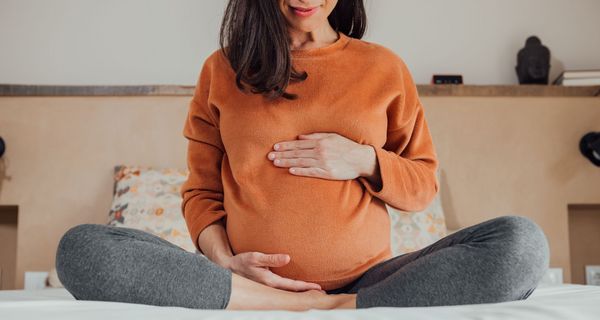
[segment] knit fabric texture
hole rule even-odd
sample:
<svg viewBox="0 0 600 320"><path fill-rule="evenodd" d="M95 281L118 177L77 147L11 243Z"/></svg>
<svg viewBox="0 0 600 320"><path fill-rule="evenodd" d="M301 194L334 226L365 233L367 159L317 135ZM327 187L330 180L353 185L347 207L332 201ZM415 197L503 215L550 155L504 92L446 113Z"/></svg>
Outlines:
<svg viewBox="0 0 600 320"><path fill-rule="evenodd" d="M279 99L271 102L263 95L240 91L235 84L235 73L223 53L218 48L204 61L184 125L183 134L188 141L187 158L189 177L181 186L182 211L193 241L199 250L197 239L203 228L222 218L234 254L251 251L290 254L291 260L286 266L269 268L279 276L318 283L326 290L342 287L356 279L369 268L392 257L390 242L390 222L385 203L400 210L411 212L424 210L439 190L436 172L438 161L416 86L404 61L391 50L382 45L350 37L340 32L336 42L319 48L291 50L292 61L296 70L308 72L308 79L291 83L286 90L299 96L296 100ZM363 176L348 180L335 180L295 175L286 167L276 167L267 156L276 142L298 140L298 135L316 132L336 133L354 141L374 148L382 185L373 185Z"/></svg>

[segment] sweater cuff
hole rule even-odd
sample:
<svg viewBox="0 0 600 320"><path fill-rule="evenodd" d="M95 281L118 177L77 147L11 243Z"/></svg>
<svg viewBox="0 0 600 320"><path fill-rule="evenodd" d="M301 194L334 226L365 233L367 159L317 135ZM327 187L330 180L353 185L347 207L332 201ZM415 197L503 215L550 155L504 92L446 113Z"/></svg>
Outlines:
<svg viewBox="0 0 600 320"><path fill-rule="evenodd" d="M378 186L373 185L366 177L362 176L358 177L358 179L372 195L381 199L385 199L388 195L388 190L391 189L387 187L391 182L389 180L388 173L390 169L390 160L388 156L388 151L380 147L369 144L375 150L376 158L378 165L378 169L382 184Z"/></svg>
<svg viewBox="0 0 600 320"><path fill-rule="evenodd" d="M193 212L198 212L196 208L196 203L192 197L185 205L184 211L184 218L186 222L191 239L198 252L204 255L198 243L198 238L202 231L208 226L214 222L220 219L226 219L226 213L224 210L210 211L203 214L190 214ZM185 213L186 212L190 213L187 216Z"/></svg>
<svg viewBox="0 0 600 320"><path fill-rule="evenodd" d="M378 198L392 207L405 212L415 212L424 210L429 204L437 193L438 187L435 175L428 170L422 163L418 163L413 160L406 158L384 148L371 145L375 149L382 185L378 186L371 184L367 178L362 176L357 178L371 195Z"/></svg>

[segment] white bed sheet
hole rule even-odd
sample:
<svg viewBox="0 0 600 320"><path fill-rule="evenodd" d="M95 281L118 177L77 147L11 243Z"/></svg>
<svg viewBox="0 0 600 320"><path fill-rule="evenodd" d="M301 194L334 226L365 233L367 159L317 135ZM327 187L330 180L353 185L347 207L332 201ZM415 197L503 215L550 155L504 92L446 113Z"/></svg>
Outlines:
<svg viewBox="0 0 600 320"><path fill-rule="evenodd" d="M159 319L214 319L218 320L245 319L275 319L279 320L298 319L415 319L429 320L434 319L452 320L457 319L525 319L529 320L544 319L595 320L600 318L600 286L566 284L562 285L538 287L528 299L501 303L454 306L399 308L382 307L354 310L312 310L300 312L284 311L251 311L203 310L175 307L162 307L128 303L76 300L63 288L36 290L8 290L0 291L0 320L22 319L66 320L121 319L142 319L146 320Z"/></svg>

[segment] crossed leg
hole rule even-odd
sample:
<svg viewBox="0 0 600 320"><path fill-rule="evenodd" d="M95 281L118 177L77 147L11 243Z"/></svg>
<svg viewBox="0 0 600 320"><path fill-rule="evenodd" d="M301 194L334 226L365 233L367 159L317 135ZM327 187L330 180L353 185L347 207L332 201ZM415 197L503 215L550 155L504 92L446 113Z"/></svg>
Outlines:
<svg viewBox="0 0 600 320"><path fill-rule="evenodd" d="M546 271L549 261L549 250L547 240L541 228L528 218L520 216L501 216L459 230L422 249L395 257L374 266L352 283L342 288L327 291L327 293L345 293L356 294L353 301L348 301L340 307L364 308L382 306L400 307L452 305L490 303L525 299L531 294Z"/></svg>
<svg viewBox="0 0 600 320"><path fill-rule="evenodd" d="M205 309L277 309L294 310L346 308L429 306L486 303L526 299L532 292L548 267L549 251L547 241L541 229L530 219L518 216L501 216L460 230L422 249L393 258L374 266L348 286L323 293L314 290L303 292L291 292L270 287L242 277L214 263L202 255L188 252L157 236L135 229L95 224L82 224L69 229L59 242L56 257L57 274L65 287L77 300L91 300L114 301Z"/></svg>
<svg viewBox="0 0 600 320"><path fill-rule="evenodd" d="M60 239L56 254L56 268L59 279L65 288L78 300L114 301L162 306L176 306L199 309L237 309L241 310L276 309L288 310L331 309L337 306L345 295L328 295L316 290L301 292L294 292L273 288L245 278L211 261L203 255L189 252L157 236L137 229L96 224L81 224L71 228Z"/></svg>

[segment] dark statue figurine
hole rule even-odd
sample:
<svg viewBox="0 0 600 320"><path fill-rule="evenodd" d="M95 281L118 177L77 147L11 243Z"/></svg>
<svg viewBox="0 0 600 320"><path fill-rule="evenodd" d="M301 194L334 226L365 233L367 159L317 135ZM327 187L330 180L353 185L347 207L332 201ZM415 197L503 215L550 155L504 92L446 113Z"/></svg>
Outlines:
<svg viewBox="0 0 600 320"><path fill-rule="evenodd" d="M548 84L550 65L550 51L546 46L542 45L541 40L535 36L530 36L526 41L525 47L520 50L517 57L517 63L516 70L520 84Z"/></svg>

